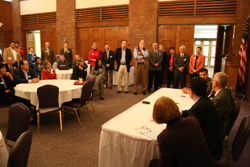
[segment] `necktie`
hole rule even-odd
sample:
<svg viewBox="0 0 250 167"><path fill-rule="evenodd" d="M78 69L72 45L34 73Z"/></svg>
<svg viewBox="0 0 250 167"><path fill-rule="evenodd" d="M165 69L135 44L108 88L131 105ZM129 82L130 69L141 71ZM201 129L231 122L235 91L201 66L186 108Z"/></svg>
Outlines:
<svg viewBox="0 0 250 167"><path fill-rule="evenodd" d="M13 68L14 67L10 66L10 71L12 75L13 72Z"/></svg>
<svg viewBox="0 0 250 167"><path fill-rule="evenodd" d="M49 55L49 49L47 47L47 55Z"/></svg>
<svg viewBox="0 0 250 167"><path fill-rule="evenodd" d="M107 50L107 61L109 58L109 52Z"/></svg>
<svg viewBox="0 0 250 167"><path fill-rule="evenodd" d="M182 52L181 55L181 60L183 60L183 56L184 57Z"/></svg>
<svg viewBox="0 0 250 167"><path fill-rule="evenodd" d="M196 59L194 68L196 71L197 65L197 60L199 56L196 56Z"/></svg>

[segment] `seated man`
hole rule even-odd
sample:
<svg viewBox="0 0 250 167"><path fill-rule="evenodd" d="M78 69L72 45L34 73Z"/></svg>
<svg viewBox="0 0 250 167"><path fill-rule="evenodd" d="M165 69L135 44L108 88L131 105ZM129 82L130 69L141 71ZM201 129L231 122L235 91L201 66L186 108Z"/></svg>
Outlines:
<svg viewBox="0 0 250 167"><path fill-rule="evenodd" d="M6 64L6 71L12 74L13 74L13 70L16 69L16 64L13 64L13 59L11 57L7 57Z"/></svg>
<svg viewBox="0 0 250 167"><path fill-rule="evenodd" d="M60 59L57 63L57 68L64 66L69 66L69 62L66 60L64 55L62 53L60 56Z"/></svg>
<svg viewBox="0 0 250 167"><path fill-rule="evenodd" d="M231 113L233 108L231 102L230 96L228 91L225 88L227 84L228 76L226 73L222 72L217 72L219 73L215 73L214 78L213 76L212 86L216 92L214 98L213 97L213 102L217 110L222 131L222 140L224 140L226 131L230 120Z"/></svg>
<svg viewBox="0 0 250 167"><path fill-rule="evenodd" d="M188 84L189 88L189 94L190 98L194 100L195 102L193 106L187 111L183 111L182 117L193 117L197 118L199 122L210 153L212 157L215 161L219 160L221 156L222 148L221 131L216 109L215 106L211 100L207 97L206 98L206 93L207 85L205 80L204 79L197 76L198 77L193 77L189 82Z"/></svg>
<svg viewBox="0 0 250 167"><path fill-rule="evenodd" d="M199 76L204 79L205 79L205 80L207 84L207 91L206 89L207 95L209 95L212 89L212 82L210 77L208 77L208 70L205 68L201 68L199 71ZM187 94L189 93L189 89L188 88L184 88L183 87L182 92Z"/></svg>
<svg viewBox="0 0 250 167"><path fill-rule="evenodd" d="M20 67L15 69L13 72L13 77L15 81L15 84L24 83L35 83L39 82L39 77L38 79L33 70L34 69L29 68L29 64L27 60L20 60Z"/></svg>
<svg viewBox="0 0 250 167"><path fill-rule="evenodd" d="M77 62L77 60L81 57L77 54L75 54L75 59L72 63L72 68L76 67L78 65Z"/></svg>

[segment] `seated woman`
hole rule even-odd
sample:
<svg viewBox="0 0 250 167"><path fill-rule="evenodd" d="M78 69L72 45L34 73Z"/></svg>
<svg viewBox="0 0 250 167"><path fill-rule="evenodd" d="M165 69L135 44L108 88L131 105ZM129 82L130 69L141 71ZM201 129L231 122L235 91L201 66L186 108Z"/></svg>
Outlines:
<svg viewBox="0 0 250 167"><path fill-rule="evenodd" d="M73 73L71 79L78 80L79 78L83 78L83 80L86 80L87 71L87 67L88 67L86 63L85 63L83 58L78 58L77 63L78 65L73 68Z"/></svg>
<svg viewBox="0 0 250 167"><path fill-rule="evenodd" d="M41 72L41 76L43 80L52 79L57 79L55 71L55 69L51 68L51 64L50 61L46 60L44 62L44 66L42 71Z"/></svg>
<svg viewBox="0 0 250 167"><path fill-rule="evenodd" d="M210 154L207 146L205 142L201 128L197 119L193 117L191 117L184 119L180 117L179 108L174 101L170 98L162 96L156 100L153 110L153 118L155 122L159 124L166 123L167 127L159 134L157 138L160 155L160 161L155 160L151 161L150 166L167 166L176 167L180 166L191 167L211 167L216 166Z"/></svg>
<svg viewBox="0 0 250 167"><path fill-rule="evenodd" d="M27 60L29 63L30 68L33 68L34 64L36 63L35 60L37 56L35 52L34 54L34 50L33 47L29 47L29 53L27 53Z"/></svg>
<svg viewBox="0 0 250 167"><path fill-rule="evenodd" d="M96 65L92 67L91 74L95 75L96 77L95 83L90 99L92 99L94 92L94 91L98 91L96 90L100 89L99 91L99 95L101 100L104 100L104 81L106 80L105 77L105 68L102 64L101 60L99 59L97 59L95 64Z"/></svg>
<svg viewBox="0 0 250 167"><path fill-rule="evenodd" d="M10 105L16 102L16 98L14 96L14 91L13 87L15 86L13 80L14 82L14 80L12 76L9 72L6 72L6 68L5 64L0 63L0 106Z"/></svg>
<svg viewBox="0 0 250 167"><path fill-rule="evenodd" d="M36 62L33 66L34 73L36 74L39 79L41 79L41 72L43 69L43 61L42 63L40 57L36 57L35 62Z"/></svg>

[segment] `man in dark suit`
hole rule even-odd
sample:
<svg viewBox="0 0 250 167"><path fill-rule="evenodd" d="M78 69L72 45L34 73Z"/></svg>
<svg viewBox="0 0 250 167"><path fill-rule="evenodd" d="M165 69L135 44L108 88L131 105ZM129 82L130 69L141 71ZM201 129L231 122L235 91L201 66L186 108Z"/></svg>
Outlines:
<svg viewBox="0 0 250 167"><path fill-rule="evenodd" d="M217 74L216 72L212 80L212 86L216 92L214 98L213 97L213 102L217 110L217 114L218 114L221 127L222 131L222 138L224 141L226 134L226 133L230 119L231 113L233 108L232 105L229 93L225 88L227 84L228 76L226 73L222 72L218 72Z"/></svg>
<svg viewBox="0 0 250 167"><path fill-rule="evenodd" d="M121 48L117 48L116 51L115 56L117 63L118 76L118 80L117 93L121 93L122 89L122 79L124 75L124 84L125 82L124 89L125 93L128 93L129 77L130 67L130 62L132 59L132 54L130 49L125 47L127 46L127 40L123 40L121 44Z"/></svg>
<svg viewBox="0 0 250 167"><path fill-rule="evenodd" d="M206 96L207 83L206 82L203 78L196 76L198 77L194 77L189 81L188 85L189 89L189 94L190 98L194 100L195 102L193 106L187 111L183 111L182 117L193 117L197 118L200 124L202 130L211 155L215 161L219 160L221 155L222 149L221 129L220 126L216 108L212 101L207 97Z"/></svg>
<svg viewBox="0 0 250 167"><path fill-rule="evenodd" d="M38 83L39 81L39 77L38 79L33 70L34 69L29 68L29 64L27 60L20 60L20 67L15 69L13 72L13 76L15 83L15 84L24 83Z"/></svg>
<svg viewBox="0 0 250 167"><path fill-rule="evenodd" d="M173 47L171 47L169 48L170 54L167 58L166 62L167 66L167 87L170 88L171 82L172 80L173 82L173 87L174 85L174 74L175 66L174 68L175 53L175 48Z"/></svg>
<svg viewBox="0 0 250 167"><path fill-rule="evenodd" d="M153 49L151 49L148 51L149 57L148 55L149 64L148 68L149 72L148 71L149 76L148 83L148 89L147 87L148 92L152 92L151 91L152 86L153 78L155 75L154 82L154 91L157 91L159 86L159 80L162 69L162 65L163 53L162 51L158 49L158 43L153 43L152 45Z"/></svg>
<svg viewBox="0 0 250 167"><path fill-rule="evenodd" d="M46 42L45 44L45 48L42 49L41 54L41 59L43 63L44 61L45 60L49 60L51 64L52 65L54 61L54 53L53 49L49 47L49 42Z"/></svg>
<svg viewBox="0 0 250 167"><path fill-rule="evenodd" d="M181 82L181 88L185 87L186 83L186 77L188 73L188 68L190 57L191 56L185 53L184 54L186 47L183 45L182 44L179 48L180 53L175 55L174 66L175 66L174 77L174 88L178 88L179 86L179 82Z"/></svg>
<svg viewBox="0 0 250 167"><path fill-rule="evenodd" d="M102 52L102 56L101 59L102 63L105 67L105 75L106 81L105 85L111 89L112 89L113 77L114 63L115 57L115 53L111 50L109 48L109 44L107 43L105 43L104 48L105 46L105 50L106 51Z"/></svg>
<svg viewBox="0 0 250 167"><path fill-rule="evenodd" d="M66 57L65 58L69 63L70 67L71 67L73 56L72 55L72 51L69 47L68 49L68 43L66 42L64 42L64 48L60 50L60 54L62 54Z"/></svg>
<svg viewBox="0 0 250 167"><path fill-rule="evenodd" d="M12 74L13 74L13 72L16 68L16 64L13 64L13 59L11 57L7 57L6 70L8 72Z"/></svg>

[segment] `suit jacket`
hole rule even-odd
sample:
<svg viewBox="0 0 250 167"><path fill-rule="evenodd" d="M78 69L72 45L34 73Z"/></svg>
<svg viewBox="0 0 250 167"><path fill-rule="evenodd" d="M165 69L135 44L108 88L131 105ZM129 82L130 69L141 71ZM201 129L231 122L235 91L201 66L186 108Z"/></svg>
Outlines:
<svg viewBox="0 0 250 167"><path fill-rule="evenodd" d="M87 70L88 66L84 61L84 65L82 70L77 66L76 65L73 69L73 73L71 77L71 79L77 80L81 77L84 79L82 80L86 80Z"/></svg>
<svg viewBox="0 0 250 167"><path fill-rule="evenodd" d="M182 117L193 117L197 118L200 124L202 130L211 155L215 161L219 160L222 150L222 145L221 130L219 121L217 111L214 104L213 103L209 98L205 97L200 97L200 98L188 111L184 111Z"/></svg>
<svg viewBox="0 0 250 167"><path fill-rule="evenodd" d="M16 54L17 52L16 57L16 61L15 61L12 51L10 47L6 48L5 47L3 54L3 60L6 64L7 62L7 57L11 57L13 59L13 63L17 63L17 66L19 66L19 63L22 58L20 52L20 50L15 48Z"/></svg>
<svg viewBox="0 0 250 167"><path fill-rule="evenodd" d="M162 69L162 63L161 65L163 58L163 53L162 51L158 49L158 54L155 54L154 49L150 49L148 52L149 54L148 58L149 62L148 70L157 71L161 71ZM157 63L158 63L160 64L156 67L156 66L153 65Z"/></svg>
<svg viewBox="0 0 250 167"><path fill-rule="evenodd" d="M7 78L4 74L3 79L4 79L4 84L3 81L1 77L0 78L0 98L2 101L2 98L6 98L6 97L8 93L5 92L5 90L13 90L13 88L15 85L14 86L14 81L10 81L12 80L8 77ZM6 89L4 85L5 82L6 87Z"/></svg>
<svg viewBox="0 0 250 167"><path fill-rule="evenodd" d="M193 117L183 119L179 117L172 120L167 123L167 128L162 131L157 137L158 145L160 153L160 167L175 167L179 166L192 167L212 167L216 166L214 163L212 158L210 154L202 132L201 128L197 119Z"/></svg>
<svg viewBox="0 0 250 167"><path fill-rule="evenodd" d="M64 48L60 50L60 54L63 54L64 55L66 60L69 62L70 65L70 67L73 59L72 51L69 47L68 50L65 54L64 49Z"/></svg>
<svg viewBox="0 0 250 167"><path fill-rule="evenodd" d="M66 59L63 63L60 59L57 63L57 68L58 68L62 65L69 66L69 63Z"/></svg>
<svg viewBox="0 0 250 167"><path fill-rule="evenodd" d="M184 52L184 56L182 61L181 58L180 54L176 54L175 57L174 63L175 69L174 74L177 75L181 74L181 73L178 69L178 68L183 67L184 69L183 68L183 73L187 75L188 73L188 68L190 57L190 55L189 55L185 53Z"/></svg>
<svg viewBox="0 0 250 167"><path fill-rule="evenodd" d="M43 48L41 52L41 61L44 62L44 60L49 60L51 62L51 66L53 64L54 60L54 52L52 48L49 48L49 54L48 56L46 48Z"/></svg>
<svg viewBox="0 0 250 167"><path fill-rule="evenodd" d="M24 83L28 83L28 80L27 80L21 67L17 68L13 71L13 76L15 83L15 84ZM29 80L37 77L34 72L33 69L30 68L28 72L28 74Z"/></svg>
<svg viewBox="0 0 250 167"><path fill-rule="evenodd" d="M230 119L231 113L233 108L231 102L230 96L228 91L224 88L219 91L219 93L215 96L214 96L213 100L215 107L216 107L219 119L222 130L222 139L226 138L225 137L226 132Z"/></svg>
<svg viewBox="0 0 250 167"><path fill-rule="evenodd" d="M130 49L128 48L126 48L126 64L128 73L130 70L130 66L131 68L130 63L131 59L132 61L132 54ZM117 70L119 71L120 62L122 57L122 48L117 48L116 51L115 56L117 63Z"/></svg>
<svg viewBox="0 0 250 167"><path fill-rule="evenodd" d="M169 70L170 71L169 68L170 67L170 59L171 59L171 54L169 56L167 56L166 65L167 65L167 70ZM174 61L175 60L175 54L173 58L173 64L172 64L173 65L173 70L175 70ZM174 72L174 71L173 71Z"/></svg>
<svg viewBox="0 0 250 167"><path fill-rule="evenodd" d="M109 59L107 59L107 55L106 51L102 52L102 55L101 59L102 63L105 67L106 69L113 70L114 68L115 54L113 51L109 50ZM108 67L106 67L106 64L110 64L110 66Z"/></svg>
<svg viewBox="0 0 250 167"><path fill-rule="evenodd" d="M197 72L196 72L198 75L198 71L202 68L204 67L205 63L205 57L204 55L200 55L197 60L196 67ZM194 69L196 60L196 55L192 55L190 58L189 67L189 73L192 74L193 74L193 71L192 70Z"/></svg>
<svg viewBox="0 0 250 167"><path fill-rule="evenodd" d="M206 90L207 94L208 95L209 95L212 89L212 79L208 77L206 81L207 85L207 92Z"/></svg>
<svg viewBox="0 0 250 167"><path fill-rule="evenodd" d="M39 75L40 76L39 80L40 78L41 80L41 72L43 69L43 61L41 64L41 68L39 68L37 63L33 65L33 69L36 76Z"/></svg>
<svg viewBox="0 0 250 167"><path fill-rule="evenodd" d="M6 66L6 71L12 74L10 69L9 64L5 64ZM16 64L12 64L13 71L17 68Z"/></svg>

